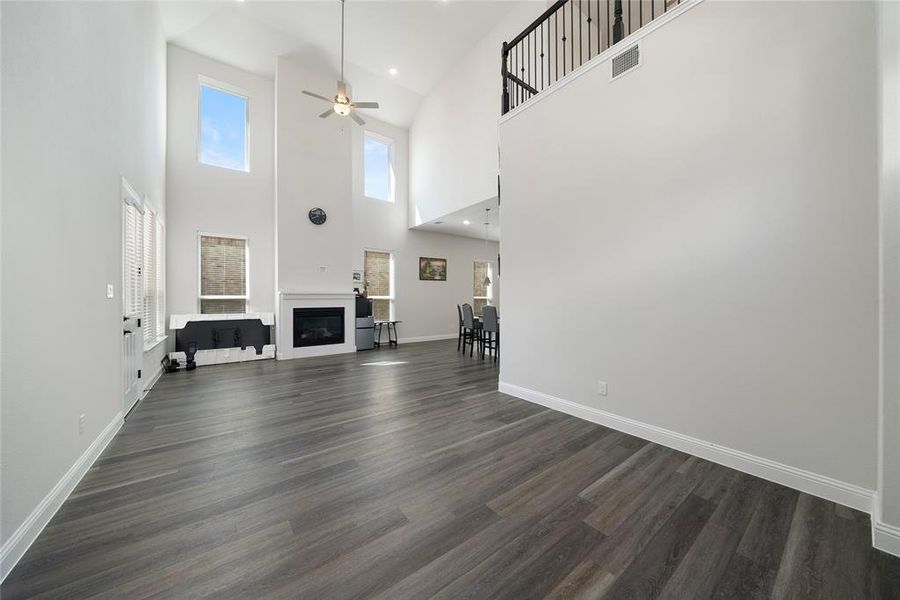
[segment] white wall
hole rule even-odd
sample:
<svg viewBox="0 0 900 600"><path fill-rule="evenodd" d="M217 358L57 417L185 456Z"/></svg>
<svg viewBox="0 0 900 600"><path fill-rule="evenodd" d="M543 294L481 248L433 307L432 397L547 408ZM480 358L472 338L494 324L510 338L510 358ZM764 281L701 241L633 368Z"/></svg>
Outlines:
<svg viewBox="0 0 900 600"><path fill-rule="evenodd" d="M497 196L498 154L497 123L501 107L500 53L503 42L515 36L544 10L543 2L530 2L516 8L457 64L422 102L410 128L410 204L409 225L414 226Z"/></svg>
<svg viewBox="0 0 900 600"><path fill-rule="evenodd" d="M326 71L319 71L296 58L278 57L276 76L276 187L277 289L306 292L351 291L353 217L351 197L351 148L350 144L351 120L333 117L324 120L317 117L329 106L322 101L300 94L303 89L324 93L336 87L337 74ZM327 223L317 227L308 220L308 210L318 206L327 212Z"/></svg>
<svg viewBox="0 0 900 600"><path fill-rule="evenodd" d="M704 2L643 39L643 66L611 83L607 63L525 107L500 125L503 213L504 356L501 381L872 490L876 485L878 274L877 249L875 7L872 3ZM533 319L548 314L567 315L537 334ZM609 396L597 395L598 380L608 381Z"/></svg>
<svg viewBox="0 0 900 600"><path fill-rule="evenodd" d="M881 497L881 520L896 527L900 527L900 4L893 2L879 2L879 27L880 82L879 115L880 153L881 261L881 412L879 492ZM895 552L900 552L900 539L897 539Z"/></svg>
<svg viewBox="0 0 900 600"><path fill-rule="evenodd" d="M155 3L79 3L36 2L2 4L2 197L2 332L2 497L0 537L4 545L106 427L121 420L122 398L121 369L121 216L120 179L122 175L165 216L165 44ZM106 299L106 283L114 283L116 298ZM84 432L79 435L78 418L85 414Z"/></svg>
<svg viewBox="0 0 900 600"><path fill-rule="evenodd" d="M240 70L175 46L168 45L168 136L167 191L169 219L167 234L168 242L168 313L198 313L198 232L248 236L249 258L249 311L274 311L275 264L274 225L274 81ZM249 96L249 173L201 164L198 159L199 109L199 79L202 75L243 90Z"/></svg>
<svg viewBox="0 0 900 600"><path fill-rule="evenodd" d="M395 318L404 321L398 328L401 340L452 335L457 333L456 304L472 303L474 261L488 259L495 264L499 246L496 242L485 243L476 239L408 229L408 131L366 116L366 128L354 127L352 132L354 245L353 269L363 271L365 249L389 250L394 255L394 306ZM391 138L396 185L395 202L382 202L364 197L363 141L366 130ZM423 256L448 258L447 282L422 281L418 280L418 258ZM499 277L494 277L493 295L494 303L499 306Z"/></svg>

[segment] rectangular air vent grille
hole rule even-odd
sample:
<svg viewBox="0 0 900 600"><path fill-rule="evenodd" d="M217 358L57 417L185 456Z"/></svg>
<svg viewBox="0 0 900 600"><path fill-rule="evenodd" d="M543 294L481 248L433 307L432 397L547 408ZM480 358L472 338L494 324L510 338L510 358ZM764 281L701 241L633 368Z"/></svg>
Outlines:
<svg viewBox="0 0 900 600"><path fill-rule="evenodd" d="M611 62L611 79L614 79L624 74L630 70L640 65L640 45L636 44L614 57Z"/></svg>

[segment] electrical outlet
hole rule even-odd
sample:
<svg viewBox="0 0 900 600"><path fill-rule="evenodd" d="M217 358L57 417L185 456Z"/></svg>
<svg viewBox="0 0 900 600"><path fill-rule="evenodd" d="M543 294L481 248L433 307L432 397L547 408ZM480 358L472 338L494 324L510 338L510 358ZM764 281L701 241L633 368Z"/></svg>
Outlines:
<svg viewBox="0 0 900 600"><path fill-rule="evenodd" d="M608 394L608 389L607 382L603 381L599 381L598 384L598 394L602 396L607 396Z"/></svg>
<svg viewBox="0 0 900 600"><path fill-rule="evenodd" d="M106 296L109 300L110 299L114 298L114 285L112 284L107 284Z"/></svg>
<svg viewBox="0 0 900 600"><path fill-rule="evenodd" d="M84 433L85 421L85 414L81 414L78 419L78 429L79 435L83 434Z"/></svg>

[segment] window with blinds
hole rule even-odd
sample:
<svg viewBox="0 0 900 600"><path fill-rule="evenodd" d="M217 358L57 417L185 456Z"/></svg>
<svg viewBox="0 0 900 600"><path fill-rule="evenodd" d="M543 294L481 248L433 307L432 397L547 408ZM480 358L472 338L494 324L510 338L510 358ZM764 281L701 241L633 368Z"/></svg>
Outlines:
<svg viewBox="0 0 900 600"><path fill-rule="evenodd" d="M374 319L380 321L391 320L393 311L393 259L391 253L380 251L366 250L364 263L365 283L368 296L372 301Z"/></svg>
<svg viewBox="0 0 900 600"><path fill-rule="evenodd" d="M123 235L124 239L123 250L123 310L125 316L132 317L142 316L143 312L142 272L143 264L143 213L141 208L131 203L125 203L124 210Z"/></svg>
<svg viewBox="0 0 900 600"><path fill-rule="evenodd" d="M156 224L156 216L151 210L145 210L143 221L143 267L142 271L143 277L143 317L144 340L145 346L150 345L156 342L157 303L158 299L157 290L157 264L156 245L157 241Z"/></svg>
<svg viewBox="0 0 900 600"><path fill-rule="evenodd" d="M143 215L142 236L142 278L143 282L142 309L142 323L145 347L151 347L165 336L164 281L164 234L162 226L154 212L146 207Z"/></svg>
<svg viewBox="0 0 900 600"><path fill-rule="evenodd" d="M492 278L491 265L488 261L474 261L473 296L473 311L475 315L482 316L483 306L491 304L492 296L491 285L485 285L485 278Z"/></svg>
<svg viewBox="0 0 900 600"><path fill-rule="evenodd" d="M248 243L246 238L240 237L206 235L200 234L200 313L246 313L248 295L247 268Z"/></svg>

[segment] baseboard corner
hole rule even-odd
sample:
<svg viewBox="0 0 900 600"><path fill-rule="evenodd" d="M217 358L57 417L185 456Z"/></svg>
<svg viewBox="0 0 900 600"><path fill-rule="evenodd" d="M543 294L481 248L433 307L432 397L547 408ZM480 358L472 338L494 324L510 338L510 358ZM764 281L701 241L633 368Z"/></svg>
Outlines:
<svg viewBox="0 0 900 600"><path fill-rule="evenodd" d="M872 527L872 540L873 546L877 549L895 556L900 557L900 527L883 522L883 516L880 495L876 495L874 508L871 521Z"/></svg>

